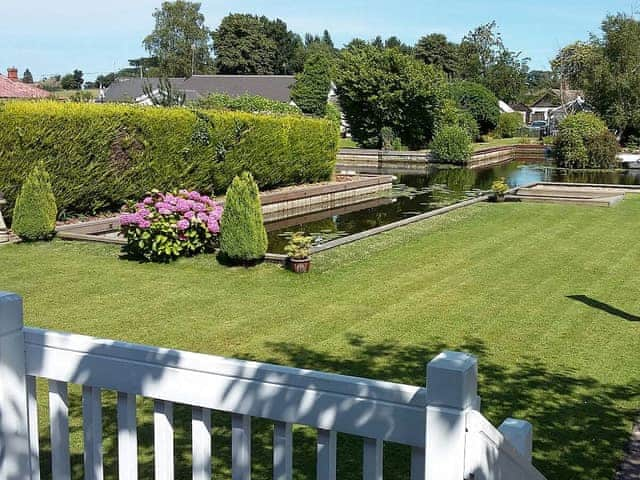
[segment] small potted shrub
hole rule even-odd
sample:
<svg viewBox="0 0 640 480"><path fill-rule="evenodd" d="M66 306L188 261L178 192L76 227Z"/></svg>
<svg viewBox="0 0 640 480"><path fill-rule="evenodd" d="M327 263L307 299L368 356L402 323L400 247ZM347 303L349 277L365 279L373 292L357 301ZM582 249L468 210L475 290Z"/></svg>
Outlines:
<svg viewBox="0 0 640 480"><path fill-rule="evenodd" d="M288 265L291 270L296 273L307 273L310 269L311 262L310 253L311 253L312 237L306 236L303 233L299 232L294 234L290 240L289 244L284 248L288 256Z"/></svg>
<svg viewBox="0 0 640 480"><path fill-rule="evenodd" d="M509 191L509 187L506 182L504 176L494 181L491 188L494 195L494 201L499 202L503 202L505 198L505 194Z"/></svg>

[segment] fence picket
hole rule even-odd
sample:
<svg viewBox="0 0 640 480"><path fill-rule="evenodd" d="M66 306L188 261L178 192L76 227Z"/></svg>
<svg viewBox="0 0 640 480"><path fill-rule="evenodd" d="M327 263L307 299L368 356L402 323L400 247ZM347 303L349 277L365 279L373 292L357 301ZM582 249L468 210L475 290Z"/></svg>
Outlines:
<svg viewBox="0 0 640 480"><path fill-rule="evenodd" d="M293 442L292 435L292 424L283 422L274 422L273 445L273 480L292 480L292 475Z"/></svg>
<svg viewBox="0 0 640 480"><path fill-rule="evenodd" d="M39 451L39 433L38 414L36 377L30 376L26 376L27 394L27 405L28 425L29 439L30 461L30 470L31 476L30 480L40 480Z"/></svg>
<svg viewBox="0 0 640 480"><path fill-rule="evenodd" d="M49 380L49 404L51 439L52 477L57 480L70 480L70 460L69 437L68 404L68 396L67 383L53 380Z"/></svg>
<svg viewBox="0 0 640 480"><path fill-rule="evenodd" d="M155 480L174 480L174 441L173 418L173 403L161 400L154 400L154 448L155 470Z"/></svg>
<svg viewBox="0 0 640 480"><path fill-rule="evenodd" d="M232 480L251 480L251 417L247 415L237 414L232 414Z"/></svg>
<svg viewBox="0 0 640 480"><path fill-rule="evenodd" d="M420 447L412 447L411 452L411 467L410 480L425 480L425 449Z"/></svg>
<svg viewBox="0 0 640 480"><path fill-rule="evenodd" d="M212 451L211 428L211 411L205 408L193 407L192 410L192 458L193 480L211 480L211 457Z"/></svg>
<svg viewBox="0 0 640 480"><path fill-rule="evenodd" d="M383 480L383 441L376 439L364 438L363 455L363 480Z"/></svg>
<svg viewBox="0 0 640 480"><path fill-rule="evenodd" d="M84 447L84 471L86 480L103 480L103 475L102 431L102 415L101 392L100 388L88 386L83 386L82 395L83 421Z"/></svg>
<svg viewBox="0 0 640 480"><path fill-rule="evenodd" d="M317 480L336 480L337 452L337 434L335 431L318 429L317 436Z"/></svg>
<svg viewBox="0 0 640 480"><path fill-rule="evenodd" d="M136 412L136 395L118 392L117 397L117 416L118 438L118 470L120 479L137 480L138 476L137 441Z"/></svg>

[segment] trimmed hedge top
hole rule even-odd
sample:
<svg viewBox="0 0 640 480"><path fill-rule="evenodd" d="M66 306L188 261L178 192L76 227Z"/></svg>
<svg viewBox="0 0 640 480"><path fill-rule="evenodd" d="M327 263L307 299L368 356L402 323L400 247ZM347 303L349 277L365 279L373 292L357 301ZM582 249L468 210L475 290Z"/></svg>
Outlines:
<svg viewBox="0 0 640 480"><path fill-rule="evenodd" d="M326 120L292 116L273 116L221 111L195 111L183 108L164 108L123 105L77 104L48 101L36 102L11 101L0 105L0 189L9 201L9 218L19 189L36 162L43 161L52 178L52 183L60 214L87 213L119 208L127 199L136 198L154 188L165 191L183 188L210 193L223 193L234 177L244 171L250 171L261 189L293 184L328 180L333 172L338 144L338 132L335 124Z"/></svg>

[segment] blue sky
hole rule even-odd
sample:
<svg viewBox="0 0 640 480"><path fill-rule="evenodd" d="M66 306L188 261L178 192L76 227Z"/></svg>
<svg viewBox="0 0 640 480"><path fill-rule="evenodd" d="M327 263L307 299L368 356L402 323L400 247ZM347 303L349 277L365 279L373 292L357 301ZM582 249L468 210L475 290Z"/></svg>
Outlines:
<svg viewBox="0 0 640 480"><path fill-rule="evenodd" d="M482 23L496 19L508 48L521 51L532 59L531 68L545 68L560 46L579 39L587 39L589 32L598 32L599 25L606 14L621 11L629 12L640 4L631 0L558 0L554 1L478 0L314 0L237 0L233 1L203 0L203 12L210 27L215 28L222 17L231 12L247 12L282 18L293 31L320 33L327 27L338 45L356 36L369 39L379 34L385 37L395 35L411 45L422 35L434 32L444 33L457 42L467 31ZM110 0L102 2L90 2L74 0L2 0L2 14L0 18L0 71L5 74L7 66L16 65L22 73L25 67L30 68L35 78L79 68L87 72L86 79L126 66L128 59L145 55L140 41L153 29L152 11L161 4L161 0Z"/></svg>

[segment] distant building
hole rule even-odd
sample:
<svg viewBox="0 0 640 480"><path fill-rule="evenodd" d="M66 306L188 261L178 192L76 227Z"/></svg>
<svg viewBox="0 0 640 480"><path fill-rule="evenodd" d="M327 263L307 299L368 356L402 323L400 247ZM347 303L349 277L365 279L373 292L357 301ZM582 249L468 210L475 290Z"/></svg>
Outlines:
<svg viewBox="0 0 640 480"><path fill-rule="evenodd" d="M551 89L529 107L531 111L529 122L545 120L543 121L549 121L551 112L564 105L572 102L579 98L583 98L584 96L583 92L579 90L569 90Z"/></svg>
<svg viewBox="0 0 640 480"><path fill-rule="evenodd" d="M17 68L13 67L7 69L7 76L0 74L0 99L24 99L45 98L50 96L50 93L32 84L26 84L20 81Z"/></svg>
<svg viewBox="0 0 640 480"><path fill-rule="evenodd" d="M174 88L185 93L188 100L196 100L213 93L226 94L232 96L240 96L244 94L256 95L275 100L289 103L291 99L291 88L295 82L295 76L259 75L195 75L188 78L170 78L169 80ZM133 78L117 78L104 92L104 102L126 102L150 105L151 101L144 92L144 85L149 84L154 91L158 89L159 78L149 78L145 79Z"/></svg>

